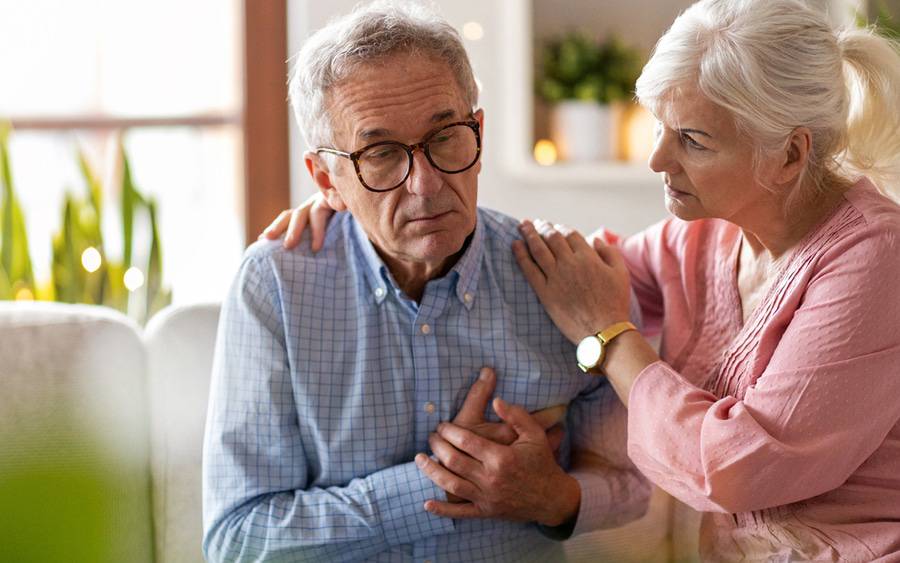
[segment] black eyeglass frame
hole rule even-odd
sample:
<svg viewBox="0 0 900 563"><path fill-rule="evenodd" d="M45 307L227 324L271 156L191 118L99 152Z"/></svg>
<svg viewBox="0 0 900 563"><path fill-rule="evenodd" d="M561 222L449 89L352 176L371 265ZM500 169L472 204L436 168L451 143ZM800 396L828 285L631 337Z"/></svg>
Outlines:
<svg viewBox="0 0 900 563"><path fill-rule="evenodd" d="M315 149L316 154L325 153L347 158L353 162L357 177L364 188L372 192L381 193L391 191L398 188L405 183L412 171L415 151L421 150L432 167L446 174L456 174L461 173L473 167L480 160L481 148L480 126L478 121L473 119L445 124L427 134L423 140L412 145L407 145L398 141L389 140L373 143L351 153L331 148L323 147ZM384 145L397 146L405 150L408 156L408 167L406 175L393 187L381 189L369 186L362 177L359 162L360 156L366 151L374 147ZM466 126L474 131L476 139L476 152L473 161L468 165L460 170L450 171L444 169L437 165L431 156L428 144L433 137L442 131L453 126Z"/></svg>

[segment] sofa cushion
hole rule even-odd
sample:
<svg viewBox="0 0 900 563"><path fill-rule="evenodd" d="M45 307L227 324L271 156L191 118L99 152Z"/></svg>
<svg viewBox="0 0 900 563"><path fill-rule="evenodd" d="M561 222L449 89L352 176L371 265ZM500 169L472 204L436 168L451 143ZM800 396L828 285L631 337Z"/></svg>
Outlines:
<svg viewBox="0 0 900 563"><path fill-rule="evenodd" d="M148 375L150 386L153 494L156 550L158 562L199 563L203 561L201 547L202 529L201 467L203 437L219 311L218 304L169 307L155 316L147 326L145 340L148 357Z"/></svg>

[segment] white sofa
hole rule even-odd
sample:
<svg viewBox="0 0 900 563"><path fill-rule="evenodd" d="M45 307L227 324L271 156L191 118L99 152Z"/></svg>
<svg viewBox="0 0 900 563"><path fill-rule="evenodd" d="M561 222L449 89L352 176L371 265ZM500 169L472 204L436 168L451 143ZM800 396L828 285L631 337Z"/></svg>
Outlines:
<svg viewBox="0 0 900 563"><path fill-rule="evenodd" d="M156 316L143 331L123 316L106 308L74 305L0 302L0 561L187 562L201 562L201 447L218 314L217 304L168 308ZM581 536L566 543L571 561L656 562L695 561L697 514L656 490L648 515L626 527Z"/></svg>

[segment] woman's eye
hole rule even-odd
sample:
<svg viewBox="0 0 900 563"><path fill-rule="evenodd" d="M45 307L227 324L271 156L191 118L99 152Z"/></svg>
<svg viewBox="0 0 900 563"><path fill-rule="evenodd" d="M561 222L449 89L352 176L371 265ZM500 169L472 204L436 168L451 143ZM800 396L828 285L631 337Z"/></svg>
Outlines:
<svg viewBox="0 0 900 563"><path fill-rule="evenodd" d="M686 133L682 133L681 136L684 143L691 148L699 150L707 150L706 147L696 142L690 135Z"/></svg>

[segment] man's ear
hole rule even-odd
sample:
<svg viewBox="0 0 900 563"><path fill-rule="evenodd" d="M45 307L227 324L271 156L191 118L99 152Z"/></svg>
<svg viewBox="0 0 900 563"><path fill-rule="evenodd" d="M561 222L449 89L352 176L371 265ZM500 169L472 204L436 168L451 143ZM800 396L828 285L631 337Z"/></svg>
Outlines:
<svg viewBox="0 0 900 563"><path fill-rule="evenodd" d="M320 192L323 194L329 206L336 211L345 211L347 207L340 194L331 181L331 177L332 173L329 168L325 158L311 150L304 153L304 160L306 167Z"/></svg>
<svg viewBox="0 0 900 563"><path fill-rule="evenodd" d="M479 124L479 132L481 139L482 151L484 146L485 131L484 124L484 109L478 109L473 115L475 119ZM476 165L475 170L476 174L480 173L483 160L484 159L480 158Z"/></svg>
<svg viewBox="0 0 900 563"><path fill-rule="evenodd" d="M797 127L790 135L780 159L779 166L776 176L777 183L782 184L794 184L806 168L812 147L812 138L811 131L805 127Z"/></svg>

